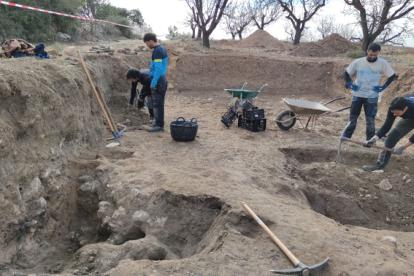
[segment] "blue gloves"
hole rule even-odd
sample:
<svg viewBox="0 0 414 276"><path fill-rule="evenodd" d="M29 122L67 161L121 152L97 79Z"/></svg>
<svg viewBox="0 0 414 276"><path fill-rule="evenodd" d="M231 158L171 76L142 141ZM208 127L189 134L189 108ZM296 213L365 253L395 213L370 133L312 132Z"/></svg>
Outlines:
<svg viewBox="0 0 414 276"><path fill-rule="evenodd" d="M370 148L372 146L376 144L376 140L373 138L369 139L371 140L366 141L364 145L362 146Z"/></svg>
<svg viewBox="0 0 414 276"><path fill-rule="evenodd" d="M392 153L397 155L401 155L404 149L404 147L402 146L394 148L393 149Z"/></svg>
<svg viewBox="0 0 414 276"><path fill-rule="evenodd" d="M348 82L347 83L348 87L354 91L356 92L357 91L361 88L355 84L354 84L350 81Z"/></svg>
<svg viewBox="0 0 414 276"><path fill-rule="evenodd" d="M385 84L382 86L373 86L373 89L372 90L377 93L379 93L386 89L388 86L389 85Z"/></svg>

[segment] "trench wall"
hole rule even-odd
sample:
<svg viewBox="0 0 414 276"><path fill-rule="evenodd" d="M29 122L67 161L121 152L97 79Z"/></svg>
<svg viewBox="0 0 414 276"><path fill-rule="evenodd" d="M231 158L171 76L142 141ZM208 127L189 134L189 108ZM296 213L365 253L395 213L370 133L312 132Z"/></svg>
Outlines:
<svg viewBox="0 0 414 276"><path fill-rule="evenodd" d="M183 53L177 62L176 83L179 90L195 90L199 89L212 90L221 90L227 88L241 88L244 82L249 82L244 89L251 90L259 90L262 85L267 84L266 92L270 92L277 95L282 94L331 94L343 90L343 73L347 64L324 60L320 61L316 60L304 60L292 57L286 58L280 58L248 55L242 56L238 54L214 55L198 53Z"/></svg>
<svg viewBox="0 0 414 276"><path fill-rule="evenodd" d="M76 198L76 187L72 187L69 171L70 161L82 157L91 149L110 136L101 111L80 63L77 59L68 60L60 59L41 60L32 58L1 60L0 73L0 211L0 264L18 264L35 265L56 250L52 238L62 234L68 227ZM150 53L140 55L131 57L126 60L115 57L100 55L85 55L84 60L95 86L99 87L107 102L111 101L112 94L117 92L124 93L127 99L129 95L130 83L124 78L129 66L142 67L150 67Z"/></svg>

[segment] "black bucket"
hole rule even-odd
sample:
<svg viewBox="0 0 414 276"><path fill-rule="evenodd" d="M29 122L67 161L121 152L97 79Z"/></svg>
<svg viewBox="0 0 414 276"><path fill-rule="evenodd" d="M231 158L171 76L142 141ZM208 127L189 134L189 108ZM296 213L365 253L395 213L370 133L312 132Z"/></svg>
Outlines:
<svg viewBox="0 0 414 276"><path fill-rule="evenodd" d="M178 117L176 121L174 121L170 122L170 127L171 137L176 141L193 141L196 137L197 132L198 128L198 123L196 118L192 118L191 121L187 121L182 117Z"/></svg>

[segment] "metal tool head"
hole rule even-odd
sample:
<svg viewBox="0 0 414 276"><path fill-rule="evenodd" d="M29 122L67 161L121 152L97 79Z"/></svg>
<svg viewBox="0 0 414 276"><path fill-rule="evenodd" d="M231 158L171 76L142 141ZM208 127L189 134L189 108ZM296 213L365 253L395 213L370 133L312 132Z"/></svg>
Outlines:
<svg viewBox="0 0 414 276"><path fill-rule="evenodd" d="M345 133L347 129L350 125L351 122L349 121L342 133L338 147L338 156L340 156L340 153L342 142L346 140L347 138L345 137Z"/></svg>
<svg viewBox="0 0 414 276"><path fill-rule="evenodd" d="M320 263L315 265L309 266L307 266L302 263L301 262L297 264L296 268L288 270L270 270L270 272L277 274L290 275L294 275L309 276L312 271L318 270L323 268L328 264L329 258L327 258L327 259Z"/></svg>
<svg viewBox="0 0 414 276"><path fill-rule="evenodd" d="M342 136L340 139L338 147L338 156L340 156L340 153L342 142L347 140L346 139L346 138Z"/></svg>

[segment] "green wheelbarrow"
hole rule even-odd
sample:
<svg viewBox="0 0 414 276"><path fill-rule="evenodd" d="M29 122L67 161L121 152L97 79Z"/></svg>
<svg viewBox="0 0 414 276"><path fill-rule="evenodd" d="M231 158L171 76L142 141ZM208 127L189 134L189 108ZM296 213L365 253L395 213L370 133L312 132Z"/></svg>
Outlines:
<svg viewBox="0 0 414 276"><path fill-rule="evenodd" d="M238 108L242 106L242 104L246 101L250 101L248 102L252 103L252 99L258 96L258 95L264 88L267 84L263 85L258 91L246 90L244 90L244 88L247 83L246 81L242 87L241 89L223 89L226 91L230 94L231 94L231 100L228 106L232 107L238 110Z"/></svg>

